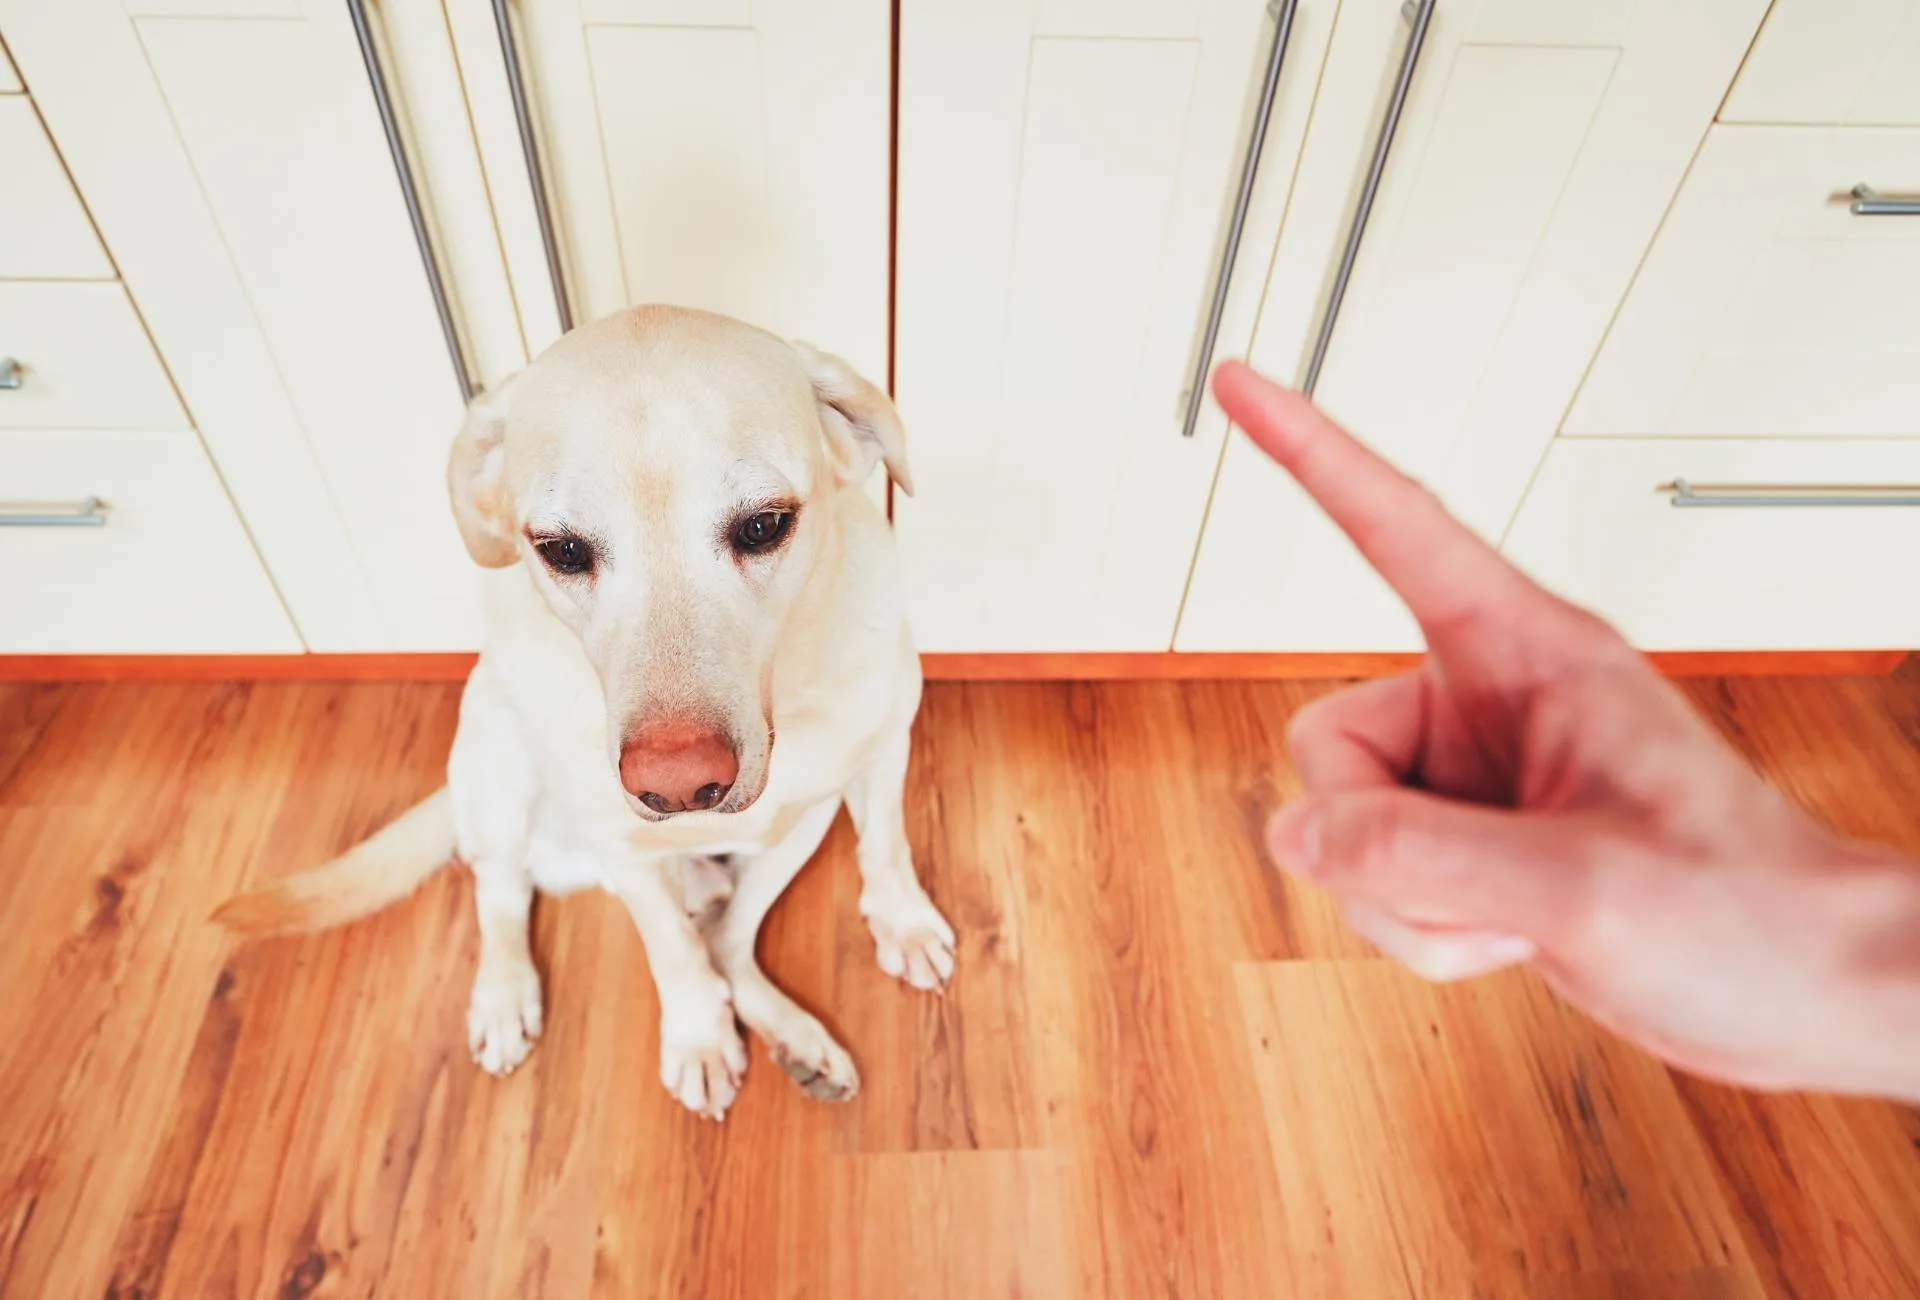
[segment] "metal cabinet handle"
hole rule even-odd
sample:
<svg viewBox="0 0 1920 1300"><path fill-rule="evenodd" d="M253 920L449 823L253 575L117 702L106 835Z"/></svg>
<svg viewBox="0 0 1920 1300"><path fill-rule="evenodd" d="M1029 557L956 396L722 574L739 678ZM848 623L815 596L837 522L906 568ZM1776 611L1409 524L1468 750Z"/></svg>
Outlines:
<svg viewBox="0 0 1920 1300"><path fill-rule="evenodd" d="M1659 490L1672 493L1670 504L1675 508L1750 507L1920 507L1920 485L1787 485L1695 484L1684 478L1677 478Z"/></svg>
<svg viewBox="0 0 1920 1300"><path fill-rule="evenodd" d="M1862 183L1855 186L1850 192L1853 199L1849 209L1854 216L1920 216L1920 198L1882 196L1868 184Z"/></svg>
<svg viewBox="0 0 1920 1300"><path fill-rule="evenodd" d="M1216 275L1211 304L1195 370L1186 397L1182 436L1190 439L1195 434L1240 245L1243 236L1265 138L1297 6L1299 0L1275 0L1267 6L1276 23L1261 90L1243 160L1240 178L1227 236Z"/></svg>
<svg viewBox="0 0 1920 1300"><path fill-rule="evenodd" d="M19 390L24 386L24 369L15 357L0 357L0 390Z"/></svg>
<svg viewBox="0 0 1920 1300"><path fill-rule="evenodd" d="M97 497L89 496L76 502L0 502L0 527L101 527L107 523L106 504Z"/></svg>
<svg viewBox="0 0 1920 1300"><path fill-rule="evenodd" d="M463 401L470 403L477 388L459 337L447 290L433 244L416 181L406 152L392 95L380 59L364 0L346 0L417 246Z"/></svg>
<svg viewBox="0 0 1920 1300"><path fill-rule="evenodd" d="M1410 27L1410 34L1332 286L1317 328L1315 343L1300 391L1311 397L1317 387L1364 236L1433 15L1437 0L1405 0L1401 7L1401 17Z"/></svg>
<svg viewBox="0 0 1920 1300"><path fill-rule="evenodd" d="M513 29L510 0L493 0L492 7L529 183L534 200L535 212L550 277L557 315L563 334L574 327L574 317L557 238L519 53Z"/></svg>

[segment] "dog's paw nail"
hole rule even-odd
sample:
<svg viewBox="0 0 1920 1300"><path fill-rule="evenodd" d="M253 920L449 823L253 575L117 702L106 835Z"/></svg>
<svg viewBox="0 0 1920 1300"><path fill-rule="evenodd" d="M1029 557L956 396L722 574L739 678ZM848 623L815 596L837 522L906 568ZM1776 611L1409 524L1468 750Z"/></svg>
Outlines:
<svg viewBox="0 0 1920 1300"><path fill-rule="evenodd" d="M685 1108L702 1117L719 1120L737 1097L747 1065L746 1048L728 1006L717 1007L713 1016L691 1025L679 1020L662 1024L661 1078L665 1087Z"/></svg>
<svg viewBox="0 0 1920 1300"><path fill-rule="evenodd" d="M467 1022L469 1050L475 1062L486 1072L499 1077L510 1073L527 1059L544 1028L539 976L530 964L511 968L489 970L476 980L468 1010Z"/></svg>
<svg viewBox="0 0 1920 1300"><path fill-rule="evenodd" d="M885 973L900 979L919 990L933 992L942 990L952 978L956 968L954 953L946 940L929 930L896 937L877 938L878 963Z"/></svg>
<svg viewBox="0 0 1920 1300"><path fill-rule="evenodd" d="M869 926L875 940L877 961L883 972L924 991L940 991L951 979L955 970L955 936L950 925L924 894L915 894L866 907Z"/></svg>
<svg viewBox="0 0 1920 1300"><path fill-rule="evenodd" d="M859 1076L850 1056L821 1029L811 1043L791 1045L777 1042L770 1044L770 1051L776 1063L813 1099L830 1102L850 1101L859 1091Z"/></svg>

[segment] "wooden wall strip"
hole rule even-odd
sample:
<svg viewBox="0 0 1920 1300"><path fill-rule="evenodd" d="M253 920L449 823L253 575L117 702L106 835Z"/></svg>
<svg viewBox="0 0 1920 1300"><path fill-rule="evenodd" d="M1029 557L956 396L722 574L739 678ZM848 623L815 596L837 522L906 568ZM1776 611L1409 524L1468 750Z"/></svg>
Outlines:
<svg viewBox="0 0 1920 1300"><path fill-rule="evenodd" d="M1248 654L1168 653L1126 654L930 654L923 657L927 678L937 681L1122 680L1292 680L1378 677L1405 670L1418 662L1418 655L1374 653ZM467 653L205 656L38 655L0 656L0 681L460 681L467 675L476 657ZM1884 675L1892 672L1908 657L1905 651L1745 651L1656 653L1650 657L1665 672L1674 677Z"/></svg>

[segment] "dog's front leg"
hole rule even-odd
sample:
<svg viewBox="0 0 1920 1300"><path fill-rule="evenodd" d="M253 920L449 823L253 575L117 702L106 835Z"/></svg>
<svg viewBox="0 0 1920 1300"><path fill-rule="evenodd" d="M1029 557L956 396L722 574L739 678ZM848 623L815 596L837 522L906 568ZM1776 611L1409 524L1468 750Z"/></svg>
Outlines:
<svg viewBox="0 0 1920 1300"><path fill-rule="evenodd" d="M526 1060L543 1028L541 979L531 956L528 930L534 887L529 868L530 819L538 776L523 759L527 749L515 715L503 697L496 674L484 658L468 682L448 768L449 794L454 817L456 851L469 864L475 883L474 900L480 935L480 954L467 1014L469 1046L476 1063L490 1073L504 1076Z"/></svg>
<svg viewBox="0 0 1920 1300"><path fill-rule="evenodd" d="M858 858L863 885L858 905L875 940L878 963L885 972L923 990L938 990L948 982L955 970L955 934L926 893L915 870L905 830L903 800L910 748L910 731L903 729L848 786L844 796L859 837Z"/></svg>
<svg viewBox="0 0 1920 1300"><path fill-rule="evenodd" d="M836 797L810 809L781 841L761 853L733 858L737 876L732 896L710 931L713 956L731 983L739 1018L766 1042L775 1061L814 1098L836 1101L851 1099L858 1089L858 1076L851 1057L822 1024L770 981L758 964L755 949L758 934L767 912L817 850L836 817L841 801Z"/></svg>
<svg viewBox="0 0 1920 1300"><path fill-rule="evenodd" d="M486 855L471 862L475 883L475 902L481 938L481 952L468 1011L469 1046L475 1061L490 1074L506 1075L525 1060L542 1031L542 992L539 974L531 958L528 935L533 886L525 864L518 855Z"/></svg>
<svg viewBox="0 0 1920 1300"><path fill-rule="evenodd" d="M664 1086L687 1108L710 1119L720 1119L736 1097L748 1060L735 1020L733 1000L727 981L715 970L703 938L684 910L677 877L680 862L674 858L643 858L626 862L608 875L605 886L621 900L639 930L661 1002L661 1075Z"/></svg>

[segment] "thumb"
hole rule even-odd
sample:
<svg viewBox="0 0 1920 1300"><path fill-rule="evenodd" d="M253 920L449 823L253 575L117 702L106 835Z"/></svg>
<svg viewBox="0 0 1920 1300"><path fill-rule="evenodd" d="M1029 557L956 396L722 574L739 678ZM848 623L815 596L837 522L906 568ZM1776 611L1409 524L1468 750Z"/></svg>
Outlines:
<svg viewBox="0 0 1920 1300"><path fill-rule="evenodd" d="M1586 895L1595 856L1595 829L1578 819L1550 814L1518 812L1451 800L1401 787L1386 786L1306 797L1281 809L1268 828L1269 848L1281 866L1414 925L1518 934L1541 942L1561 929Z"/></svg>

